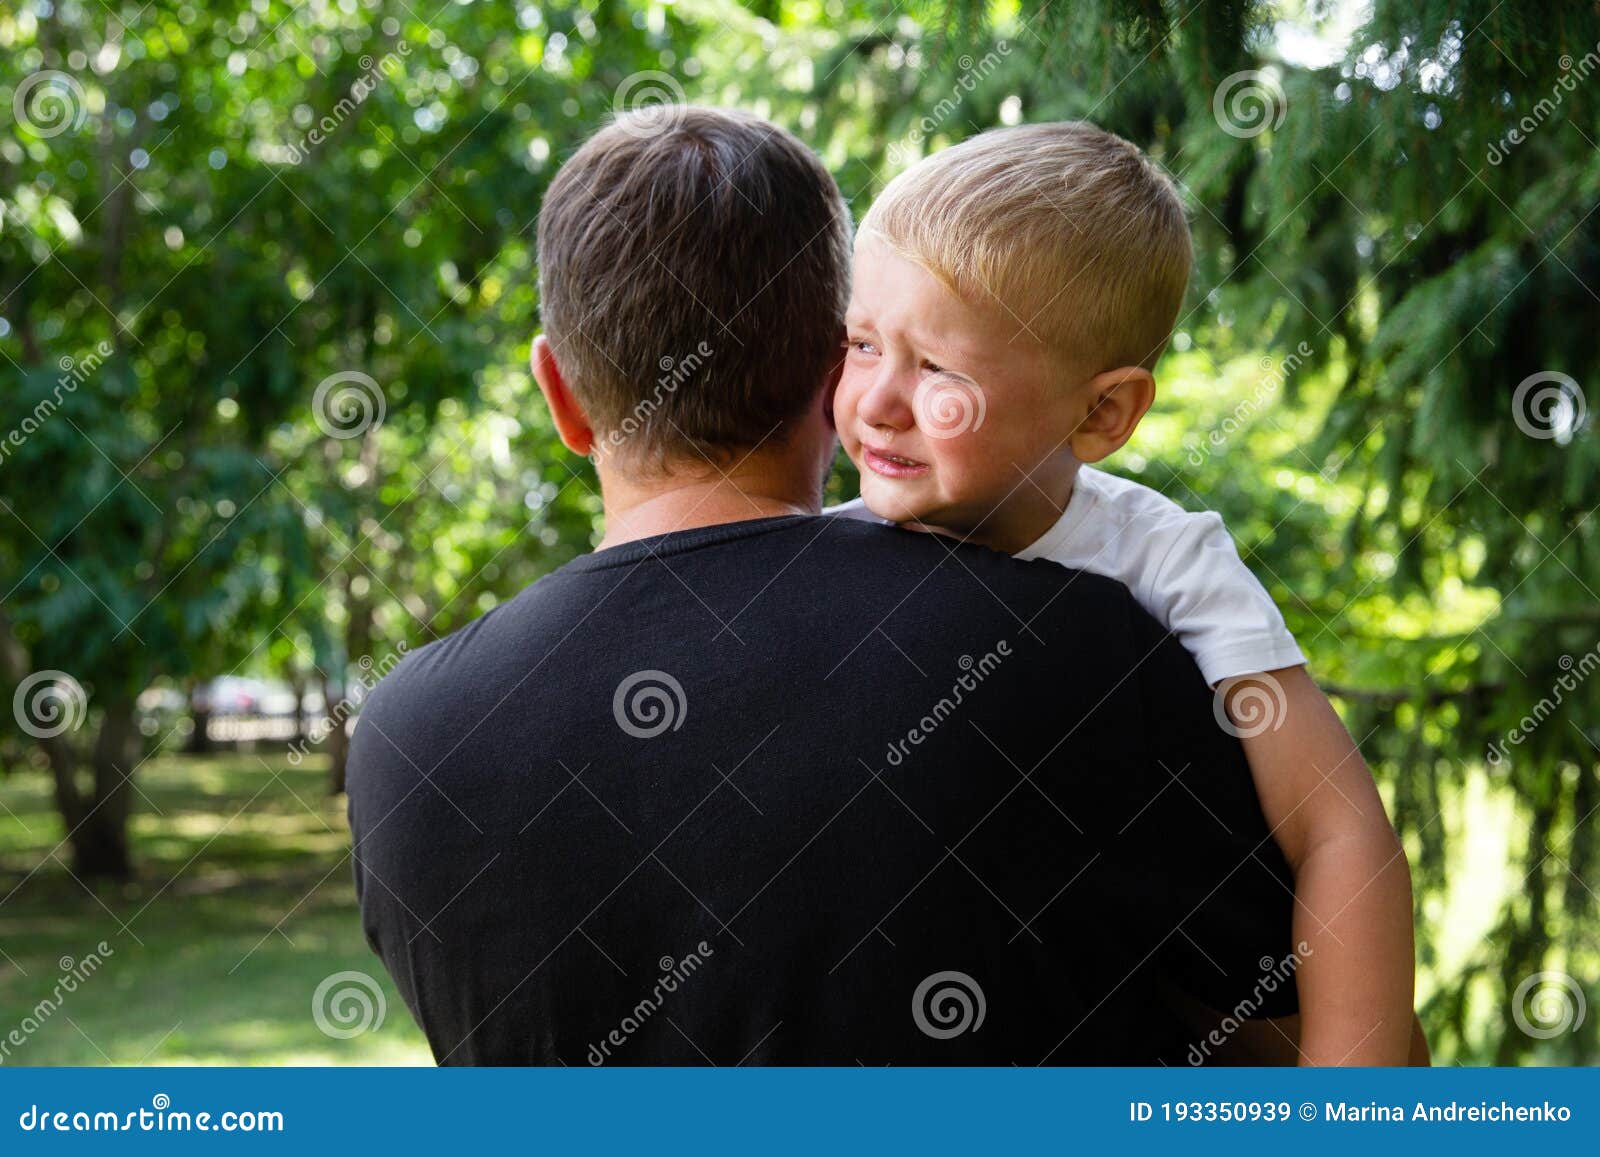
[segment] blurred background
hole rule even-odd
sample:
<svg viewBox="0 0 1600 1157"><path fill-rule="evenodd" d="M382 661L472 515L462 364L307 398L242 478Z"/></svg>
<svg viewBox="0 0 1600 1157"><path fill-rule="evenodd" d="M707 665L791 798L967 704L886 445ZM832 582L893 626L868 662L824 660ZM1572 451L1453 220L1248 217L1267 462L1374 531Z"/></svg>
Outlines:
<svg viewBox="0 0 1600 1157"><path fill-rule="evenodd" d="M1110 467L1225 517L1371 762L1415 865L1422 1017L1441 1062L1590 1064L1599 1059L1600 533L1600 446L1587 405L1600 385L1600 15L1590 2L1379 0L1375 3L1125 0L1055 3L798 0L531 3L458 0L15 0L0 10L0 1056L0 1064L429 1062L426 1046L360 935L341 792L348 728L366 691L409 650L452 631L592 545L599 503L591 465L560 448L525 367L539 319L533 234L542 191L564 158L615 110L693 102L742 106L789 126L823 154L858 216L889 177L922 155L998 123L1087 117L1149 149L1183 185L1199 259L1152 417ZM835 498L855 493L847 462L831 483Z"/></svg>

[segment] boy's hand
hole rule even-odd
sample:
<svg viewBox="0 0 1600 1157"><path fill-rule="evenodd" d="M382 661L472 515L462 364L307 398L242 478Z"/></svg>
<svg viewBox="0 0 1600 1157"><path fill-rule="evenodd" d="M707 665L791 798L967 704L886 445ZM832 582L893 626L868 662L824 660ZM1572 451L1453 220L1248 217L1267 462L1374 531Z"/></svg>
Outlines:
<svg viewBox="0 0 1600 1157"><path fill-rule="evenodd" d="M1413 1062L1414 953L1410 867L1368 770L1346 729L1303 665L1225 682L1219 691L1239 731L1267 822L1295 874L1294 938L1305 945L1297 973L1301 1012L1300 1061L1308 1065L1403 1065ZM1266 719L1257 709L1268 703Z"/></svg>

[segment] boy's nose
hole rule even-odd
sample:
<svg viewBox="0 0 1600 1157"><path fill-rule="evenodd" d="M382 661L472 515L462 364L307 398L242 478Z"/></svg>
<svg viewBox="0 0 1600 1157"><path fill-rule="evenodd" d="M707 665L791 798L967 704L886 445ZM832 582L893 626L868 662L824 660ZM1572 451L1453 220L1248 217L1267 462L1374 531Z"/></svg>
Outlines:
<svg viewBox="0 0 1600 1157"><path fill-rule="evenodd" d="M876 429L891 430L906 430L915 424L915 417L911 402L913 392L897 373L885 372L878 376L862 397L858 405L858 413L863 422Z"/></svg>

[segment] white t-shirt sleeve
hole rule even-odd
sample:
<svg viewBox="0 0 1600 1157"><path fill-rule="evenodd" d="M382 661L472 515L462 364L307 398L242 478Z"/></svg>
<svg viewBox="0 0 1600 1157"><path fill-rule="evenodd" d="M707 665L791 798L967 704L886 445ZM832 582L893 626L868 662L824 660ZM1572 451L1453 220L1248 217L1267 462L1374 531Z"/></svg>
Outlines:
<svg viewBox="0 0 1600 1157"><path fill-rule="evenodd" d="M1267 591L1241 559L1231 536L1217 513L1188 513L1170 523L1171 538L1162 558L1145 580L1131 585L1146 607L1194 656L1204 678L1213 685L1232 677L1305 664L1305 658Z"/></svg>
<svg viewBox="0 0 1600 1157"><path fill-rule="evenodd" d="M1228 678L1305 664L1306 660L1267 591L1242 560L1219 514L1189 512L1149 487L1084 466L1066 513L1036 542L1017 554L1022 559L1042 558L1123 582L1142 606L1191 653L1208 683L1214 685ZM858 499L825 509L822 513L884 523Z"/></svg>
<svg viewBox="0 0 1600 1157"><path fill-rule="evenodd" d="M880 518L869 510L862 499L857 498L840 504L824 508L821 512L825 516L839 516L864 521L888 524L886 520Z"/></svg>

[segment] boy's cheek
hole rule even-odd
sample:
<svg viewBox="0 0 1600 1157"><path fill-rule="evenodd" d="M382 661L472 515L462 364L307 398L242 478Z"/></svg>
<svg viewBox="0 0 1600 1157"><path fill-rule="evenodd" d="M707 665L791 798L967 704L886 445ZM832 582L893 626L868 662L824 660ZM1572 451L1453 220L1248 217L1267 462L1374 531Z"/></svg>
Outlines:
<svg viewBox="0 0 1600 1157"><path fill-rule="evenodd" d="M977 432L970 431L956 438L936 444L933 460L934 468L942 486L952 498L967 501L987 495L992 491L1011 489L1021 478L1003 446Z"/></svg>
<svg viewBox="0 0 1600 1157"><path fill-rule="evenodd" d="M856 395L846 382L841 381L834 396L832 411L835 430L848 453L854 456L858 443L854 435L856 408Z"/></svg>

